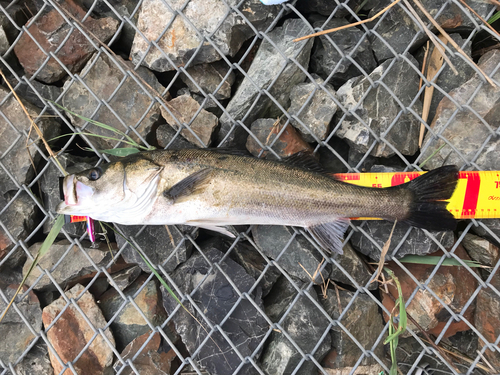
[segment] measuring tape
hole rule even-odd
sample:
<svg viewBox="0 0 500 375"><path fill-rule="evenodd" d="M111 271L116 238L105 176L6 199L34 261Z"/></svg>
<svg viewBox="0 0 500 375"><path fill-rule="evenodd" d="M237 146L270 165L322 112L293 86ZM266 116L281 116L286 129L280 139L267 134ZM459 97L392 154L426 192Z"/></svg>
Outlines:
<svg viewBox="0 0 500 375"><path fill-rule="evenodd" d="M465 171L459 173L459 177L456 189L449 201L447 208L453 215L457 219L467 219L500 218L500 171ZM345 182L361 186L381 188L395 186L412 180L426 172L398 172L394 173L349 173L335 174L335 177ZM373 218L359 218L362 219L375 219Z"/></svg>

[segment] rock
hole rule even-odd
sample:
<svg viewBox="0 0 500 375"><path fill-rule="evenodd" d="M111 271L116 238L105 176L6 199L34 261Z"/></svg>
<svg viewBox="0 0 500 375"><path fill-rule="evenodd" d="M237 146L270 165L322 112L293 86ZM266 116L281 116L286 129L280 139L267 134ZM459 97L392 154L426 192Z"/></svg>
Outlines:
<svg viewBox="0 0 500 375"><path fill-rule="evenodd" d="M495 124L500 115L500 90L483 81L477 74L459 87L448 93L453 101L446 97L442 99L437 109L432 125L434 134L439 134L439 139L429 132L424 139L420 161L429 158L426 164L426 168L433 169L445 164L450 165L455 164L459 169L466 166L470 169L498 170L500 166L499 160L500 154L500 140L495 137L491 137L491 130L483 123ZM477 66L494 80L500 79L500 74L498 70L493 74L500 61L500 51L494 50L482 55ZM474 113L468 109L460 110L455 106L454 102L472 109ZM443 147L442 136L448 143ZM449 144L453 145L454 149L450 148ZM469 165L473 160L474 166ZM460 154L456 153L455 148Z"/></svg>
<svg viewBox="0 0 500 375"><path fill-rule="evenodd" d="M83 83L68 80L63 87L65 92L60 105L82 116L87 117L112 127L122 132L128 131L130 126L136 130L129 134L137 143L142 143L138 136L139 135L144 139L160 116L160 105L149 98L158 94L153 91L162 92L164 89L152 72L142 67L136 70L137 74L154 89L146 92L142 89L143 85L139 86L134 78L129 77L125 78L120 64L114 62L103 53L91 59L83 69L81 73ZM117 133L92 124L87 124L84 131L107 137L122 138ZM89 136L93 145L101 149L110 149L116 145L118 141L96 137ZM68 114L73 124L83 130L85 121L73 115ZM95 98L104 98L116 114L116 115ZM133 65L129 62L116 55L116 59L120 59L133 71ZM108 101L110 94L114 93L113 97ZM98 106L103 106L94 114ZM124 143L121 147L127 147ZM92 91L91 94L86 86Z"/></svg>
<svg viewBox="0 0 500 375"><path fill-rule="evenodd" d="M497 238L500 238L500 219L488 219L486 220L479 220L480 225L472 227L472 231L479 236L487 239L491 242L497 246L500 246L500 241L497 241Z"/></svg>
<svg viewBox="0 0 500 375"><path fill-rule="evenodd" d="M461 243L466 250L469 256L474 260L484 265L494 267L500 259L500 249L488 241L482 238L469 233L467 233L463 239Z"/></svg>
<svg viewBox="0 0 500 375"><path fill-rule="evenodd" d="M348 172L347 163L348 157L349 147L346 142L336 137L330 137L330 138L326 146L319 147L317 155L319 156L319 160L320 164L324 170L328 173L344 173Z"/></svg>
<svg viewBox="0 0 500 375"><path fill-rule="evenodd" d="M177 135L177 131L174 130L170 125L166 124L162 124L157 127L156 133L156 139L158 147L163 148L168 147L168 149L172 149L176 150L193 148L193 145L180 135Z"/></svg>
<svg viewBox="0 0 500 375"><path fill-rule="evenodd" d="M264 271L264 275L259 284L262 289L262 297L264 298L269 292L281 273L276 267L271 265L266 270L265 268L268 264L262 256L254 247L242 242L238 242L231 251L230 258L243 267L250 276L257 280Z"/></svg>
<svg viewBox="0 0 500 375"><path fill-rule="evenodd" d="M176 110L173 116L162 107L161 108L161 112L163 117L167 122L171 126L177 131L180 127L179 123L182 124L191 129L184 128L180 131L182 136L191 143L199 147L208 147L211 143L211 136L218 124L218 118L211 113L203 109L200 110L200 106L196 100L187 95L182 95L169 101L170 106Z"/></svg>
<svg viewBox="0 0 500 375"><path fill-rule="evenodd" d="M356 287L361 286L366 286L371 277L371 273L365 263L360 258L348 242L343 247L344 254L336 258L336 262L344 269L342 271L336 264L332 264L329 276L331 280ZM373 290L378 288L377 283L373 282L368 285L368 289ZM355 285L351 280L352 277L358 285ZM346 273L351 276L349 278Z"/></svg>
<svg viewBox="0 0 500 375"><path fill-rule="evenodd" d="M125 348L121 354L122 360L131 360L137 372L143 375L167 375L171 374L172 363L176 357L175 351L171 350L167 353L163 352L159 353L158 351L160 347L161 337L159 333L155 333L150 339L151 334L149 332L138 337L134 340ZM115 371L124 375L131 375L137 373L132 370L133 369L127 368L120 372L121 364L120 362L116 362L114 366ZM145 347L143 348L144 343L146 343Z"/></svg>
<svg viewBox="0 0 500 375"><path fill-rule="evenodd" d="M305 282L309 282L317 269L323 258L315 248L306 238L299 234L295 234L294 229L290 227L265 225L256 225L252 227L252 234L255 242L259 249L267 256L273 259L290 275L300 279ZM330 265L326 265L322 272L326 277L330 272ZM314 281L317 283L323 283L319 271Z"/></svg>
<svg viewBox="0 0 500 375"><path fill-rule="evenodd" d="M366 294L358 294L348 291L339 291L339 299L334 290L328 289L326 299L320 300L325 310L334 320L339 320L340 313L343 313L340 323L346 328L348 332L344 331L339 325L334 325L331 332L333 349L324 359L322 363L324 367L334 369L338 368L351 367L357 365L369 366L377 364L377 360L373 357L364 357L361 363L357 363L359 359L363 354L362 350L352 339L353 336L365 350L371 350L378 359L382 360L384 357L384 348L382 341L373 349L372 349L379 336L384 329L384 325L379 312L379 308L374 299ZM347 311L344 311L353 298L354 300ZM343 311L339 310L339 303Z"/></svg>
<svg viewBox="0 0 500 375"><path fill-rule="evenodd" d="M0 226L0 260L2 264L0 267L2 273L7 268L14 268L25 262L26 255L22 247L18 245L17 241L24 241L32 232L38 224L39 220L36 215L39 213L38 207L28 193L22 191L19 195L8 202L0 198L0 210L7 204L9 205L3 213L1 219L7 230Z"/></svg>
<svg viewBox="0 0 500 375"><path fill-rule="evenodd" d="M84 251L77 246L72 244L67 240L62 240L53 244L45 255L39 259L38 265L43 269L49 271L53 279L63 288L87 281L93 278L98 271L91 262L89 258L99 267L105 267L112 261L112 256L106 244L107 243L99 243L99 248L93 248L90 242L86 241L81 242ZM26 284L31 286L38 291L52 291L57 290L56 287L49 278L45 275L39 280L41 273L39 268L35 267L26 279ZM42 244L40 241L31 246L29 250L33 257L37 254ZM32 263L32 259L28 259L25 263L23 269L23 276L26 275ZM53 268L57 263L57 267Z"/></svg>
<svg viewBox="0 0 500 375"><path fill-rule="evenodd" d="M280 317L280 326L301 349L306 354L312 354L317 361L320 362L329 349L331 344L331 340L329 335L325 336L319 345L318 342L328 327L329 322L324 313L317 308L305 294L296 299L297 290L292 300L293 305L285 317ZM262 354L262 369L266 374L281 375L293 373L298 374L313 374L317 368L315 364L311 361L306 361L299 366L302 357L295 347L283 333L273 329ZM318 301L318 297L314 289L309 289L308 293L314 300ZM278 316L282 316L290 305L285 305L275 300L283 309ZM280 295L280 292L275 292L273 287L272 295ZM266 306L266 312L268 308L272 309L272 301L270 306ZM275 287L281 286L282 284L275 284ZM313 352L317 345L319 347Z"/></svg>
<svg viewBox="0 0 500 375"><path fill-rule="evenodd" d="M329 134L330 128L330 122L337 110L337 106L332 98L335 98L335 92L333 88L330 84L326 83L318 76L314 76L316 82L300 83L293 88L290 94L291 105L288 111L291 116L295 116L291 120L291 124L299 131L305 141L310 142L319 142L326 139Z"/></svg>
<svg viewBox="0 0 500 375"><path fill-rule="evenodd" d="M46 150L34 131L30 133L31 123L19 104L11 94L10 98L0 105L0 110L3 114L0 118L0 150L3 150L2 159L2 166L11 173L16 182L13 181L6 173L3 168L0 168L0 195L4 195L8 190L18 190L18 185L29 184L35 176L33 165L37 168L42 156L36 149ZM44 138L48 140L58 136L60 132L60 127L59 123L51 118L43 117L37 120L37 124L41 131ZM41 112L39 108L21 99L22 102L30 114L36 117ZM4 100L10 91L2 86L0 88L0 101ZM31 133L28 148L26 146L27 140L24 134Z"/></svg>
<svg viewBox="0 0 500 375"><path fill-rule="evenodd" d="M436 89L433 91L431 104L427 122L430 124L435 116L438 105L445 95L441 92L443 91L447 93L455 89L471 78L474 74L475 70L470 63L465 61L463 57L458 53L450 43L446 44L455 54L447 54L447 56L455 67L458 72L456 76L447 63L438 77L433 79L434 83L439 86L440 90ZM454 34L449 35L462 49L471 58L471 42L466 42L466 39L462 39L459 33ZM423 48L421 48L416 56L416 57L422 67L423 58L425 53ZM434 45L431 41L428 52L427 60L428 62L435 49Z"/></svg>
<svg viewBox="0 0 500 375"><path fill-rule="evenodd" d="M444 304L456 314L461 314L469 323L474 317L474 305L472 305L463 313L463 308L477 289L477 280L465 267L457 266L441 266L428 282L429 276L434 271L435 265L413 264L405 263L406 272L393 262L389 262L387 267L392 270L400 282L404 299L406 302L417 288L418 290L406 308L407 313L412 316L423 329L432 335L439 336L444 328L450 317L448 310L431 294L422 289L418 289L415 279L420 283L426 285L426 289L432 290ZM470 329L469 325L460 320L449 325L444 333L444 337L449 337L460 331L466 331ZM394 306L394 300L384 293L382 303L391 312ZM455 249L455 254L462 259L470 259L461 245ZM397 299L398 293L395 285L390 284L388 288L393 297ZM407 326L413 330L418 330L409 320ZM439 251L431 255L442 256L443 252ZM388 316L383 314L385 320L388 321Z"/></svg>
<svg viewBox="0 0 500 375"><path fill-rule="evenodd" d="M319 37L316 41L313 48L311 58L311 71L326 79L335 71L331 78L327 81L335 87L339 87L348 80L355 77L366 74L370 74L377 65L372 51L370 42L363 31L352 26L351 28L341 30ZM321 19L312 23L316 31L332 29L343 26L350 22L342 18L334 18L330 20L325 24L326 18ZM364 71L364 73L355 66L347 56L354 60Z"/></svg>
<svg viewBox="0 0 500 375"><path fill-rule="evenodd" d="M132 266L112 274L112 278L119 290L123 291L129 286L138 278L142 271L140 267L136 266Z"/></svg>
<svg viewBox="0 0 500 375"><path fill-rule="evenodd" d="M55 212L57 206L61 201L59 186L59 178L64 175L54 163L50 163L40 179L41 192L43 204L45 209L52 212ZM64 169L70 174L92 168L96 165L97 159L95 158L85 158L72 155L68 153L60 153L57 157L59 162ZM81 237L86 231L86 222L78 222L76 223L68 223L63 226L65 230L70 236ZM52 227L53 223L48 219L44 224L44 234L48 234Z"/></svg>
<svg viewBox="0 0 500 375"><path fill-rule="evenodd" d="M361 172L369 172L373 165L379 162L379 158L377 158L366 153L360 153L356 152L353 148L350 148L348 154L348 164L354 167Z"/></svg>
<svg viewBox="0 0 500 375"><path fill-rule="evenodd" d="M283 131L283 124L279 121L275 119L258 119L252 123L251 128L252 135L247 136L246 149L256 157L263 157L271 159L276 159L273 153L266 151L262 151L260 144L265 145L269 145L276 153L280 157L285 158L302 151L312 153L312 148L308 143L304 141L295 129L289 123ZM257 142L254 137L256 137L260 143Z"/></svg>
<svg viewBox="0 0 500 375"><path fill-rule="evenodd" d="M297 294L297 290L285 275L281 275L277 280L269 293L264 300L265 311L270 320L274 322L280 321L284 313L295 298ZM298 289L303 290L307 284L299 279L289 276Z"/></svg>
<svg viewBox="0 0 500 375"><path fill-rule="evenodd" d="M151 331L149 323L155 326L160 326L167 317L162 305L161 296L156 278L147 281L148 277L146 275L142 275L129 287L122 292L127 298L131 297L142 312L142 315L134 305L125 301L121 295L114 289L110 289L100 297L99 305L106 320L111 322L111 328L115 337L117 350L121 351L136 338ZM170 338L175 340L174 334L169 332ZM147 322L143 317L143 314L147 318Z"/></svg>
<svg viewBox="0 0 500 375"><path fill-rule="evenodd" d="M15 366L15 370L18 375L53 375L54 371L51 365L47 347L45 343L39 343L34 346L18 365Z"/></svg>
<svg viewBox="0 0 500 375"><path fill-rule="evenodd" d="M182 81L186 84L191 92L199 94L202 94L201 89L207 94L213 94L215 98L221 100L231 98L231 87L233 84L235 79L235 75L233 71L229 72L230 68L224 60L210 64L205 64L195 65L186 69L186 74L182 74L181 77ZM220 84L221 85L220 89L216 90Z"/></svg>
<svg viewBox="0 0 500 375"><path fill-rule="evenodd" d="M59 97L62 92L61 88L56 86L43 84L33 79L30 83L30 85L23 81L12 80L11 85L16 88L16 92L19 96L23 98L32 104L40 108L45 108L45 103L39 98L42 97L43 99L55 101ZM45 113L56 114L52 109L47 109L49 110Z"/></svg>
<svg viewBox="0 0 500 375"><path fill-rule="evenodd" d="M73 73L78 72L95 51L94 47L88 39L76 29L70 26L56 9L49 9L36 18L28 28L30 35L23 33L13 49L16 55L27 74L32 75L36 73L36 79L46 83L53 83L60 80L66 76L66 70L52 57L40 72L36 71L46 62L48 52L55 52L64 41L62 48L57 51L56 56L66 68ZM96 19L88 16L83 23L101 42L107 43L116 32L118 27L118 22L111 18ZM64 9L80 20L86 16L86 11L76 4L75 0L69 0L58 4ZM37 43L42 47L44 52L38 47ZM69 31L71 35L67 38ZM36 44L32 37L36 40Z"/></svg>
<svg viewBox="0 0 500 375"><path fill-rule="evenodd" d="M184 240L184 233L189 233L195 240L197 233L192 227L174 226L168 226L168 230L163 226L130 226L120 225L119 228L126 238L144 251L147 256L148 261L153 265L161 264L166 272L171 272L180 264L186 261L189 257L191 253L192 245L190 241ZM133 247L128 244L122 236L116 234L116 240L119 248L125 247L121 254L126 263L133 264L137 264L145 272L151 273L151 270ZM169 231L172 236L172 240L170 239Z"/></svg>
<svg viewBox="0 0 500 375"><path fill-rule="evenodd" d="M7 365L16 362L36 337L32 332L38 332L42 329L41 310L38 299L32 290L21 301L19 296L26 292L28 288L25 285L21 290L18 297L16 297L15 305L30 325L26 324L13 306L8 311L0 324L0 337L5 338L0 341L0 361ZM2 288L2 293L9 302L12 298L20 285L12 284ZM0 298L0 310L2 314L6 310L8 303L2 298Z"/></svg>
<svg viewBox="0 0 500 375"><path fill-rule="evenodd" d="M381 17L369 24L377 34L373 33L370 38L376 59L381 62L387 59L395 57L394 53L399 54L407 51L409 45L411 46L408 52L413 52L414 49L422 44L427 38L426 34L421 30L419 25L415 22L407 9L403 9L403 6L394 6ZM424 7L444 29L465 28L474 28L474 22L478 22L472 13L464 8L457 4L446 4L446 0L424 0L421 2ZM473 9L483 18L487 16L491 9L490 5L479 0L474 0L467 4ZM372 17L390 4L390 0L380 1L369 13L368 18ZM415 6L413 6L424 23L428 24L428 18Z"/></svg>
<svg viewBox="0 0 500 375"><path fill-rule="evenodd" d="M488 343L483 342L483 340L479 340L479 351L486 345L496 343L500 334L500 297L497 292L500 288L500 271L497 269L495 274L491 278L490 286L480 289L480 290L477 296L476 305L477 306L474 321L474 325L479 332L488 342ZM496 345L496 352L487 348L484 354L489 362L498 370L500 367L500 356L498 352L498 342Z"/></svg>
<svg viewBox="0 0 500 375"><path fill-rule="evenodd" d="M200 321L207 327L206 320L215 325L221 324L221 328L243 356L252 356L255 361L259 358L259 351L254 354L264 337L268 329L268 324L259 312L253 307L253 303L263 309L260 288L255 289L248 295L255 300L252 304L246 298L240 299L238 293L248 293L255 283L255 279L248 275L243 268L229 258L222 259L224 254L209 244L202 246L203 256L199 254L194 255L185 263L176 269L171 275L173 281L179 288L182 293L190 293L191 297L204 314L204 319L189 303L183 302L187 309ZM238 374L253 374L255 370L251 364L242 364L240 358L221 334L217 331L210 335L211 339L205 341L207 334L184 309L178 309L178 302L162 287L165 310L170 314L177 310L171 317L187 349L194 359L212 375L217 375L233 373L238 368ZM210 265L205 261L205 257L217 264L224 271L225 275L216 268L210 269ZM237 293L228 281L229 278L238 289ZM230 317L225 317L231 311Z"/></svg>
<svg viewBox="0 0 500 375"><path fill-rule="evenodd" d="M257 119L265 116L268 109L274 104L267 95L261 95L261 89L269 90L269 94L273 96L278 103L286 108L288 104L290 91L296 84L303 82L306 76L302 70L308 70L310 53L313 43L312 39L299 42L292 42L296 38L310 33L310 29L301 19L287 19L282 27L278 27L266 34L267 36L260 46L250 67L245 77L227 106L226 111L220 118L221 127L218 138L218 142L223 142L223 147L243 146L248 134L242 127L238 126L235 122L244 118L247 126ZM283 56L289 58L293 57L296 62L286 61ZM268 38L278 47L278 51L267 39Z"/></svg>
<svg viewBox="0 0 500 375"><path fill-rule="evenodd" d="M346 367L337 369L325 368L326 374L331 375L349 375L353 374L368 375L379 375L384 373L383 368L378 364L373 364L375 365L366 366Z"/></svg>
<svg viewBox="0 0 500 375"><path fill-rule="evenodd" d="M44 327L50 327L46 334L49 341L56 352L58 357L53 352L49 351L50 360L56 374L61 373L63 367L57 358L59 357L64 363L72 361L83 351L81 356L72 364L77 373L101 375L109 373L113 360L113 352L108 342L114 347L115 343L112 333L109 329L104 329L107 324L93 297L89 292L85 292L82 285L78 284L66 292L66 297L76 299L76 303L84 314L86 318L71 304L67 305L66 300L61 297L43 309L42 316ZM95 330L100 329L104 330L105 340L100 333L94 338ZM83 350L91 339L94 339L84 352ZM69 375L72 371L68 369L63 373ZM92 328L87 321L91 322Z"/></svg>
<svg viewBox="0 0 500 375"><path fill-rule="evenodd" d="M432 253L438 250L439 246L422 229L412 228L408 236L405 236L411 226L404 223L397 223L393 233L390 246L385 259L390 260L394 258L399 259L407 255L424 255ZM380 254L381 250L388 239L394 223L387 221L374 220L372 221L367 221L363 229L380 247L375 246L372 241L360 231L355 231L351 238L351 243L356 250L376 261L380 260ZM429 232L446 248L450 248L454 242L454 237L453 232L449 231L443 232Z"/></svg>
<svg viewBox="0 0 500 375"><path fill-rule="evenodd" d="M315 12L325 16L330 16L335 10L334 17L339 17L339 18L348 16L350 13L346 8L351 8L354 12L360 5L365 4L361 9L369 9L374 6L370 4L374 1L365 2L361 0L348 1L350 3L343 3L343 7L334 2L319 0L302 0L297 3L297 8L303 13L311 13Z"/></svg>
<svg viewBox="0 0 500 375"><path fill-rule="evenodd" d="M182 0L174 0L168 3L168 7L160 0L147 0L142 3L137 26L140 33L136 33L131 52L131 57L135 65L139 62L153 70L161 72L173 70L186 64L194 65L216 61L222 58L218 51L225 55L234 56L245 40L253 36L254 30L263 31L277 18L281 6L265 6L258 0L247 0L239 7L239 11L252 25L252 29L240 15L229 8L237 5L240 1L236 0L223 1L219 0L192 0L186 6ZM156 41L158 48L150 48L150 41ZM184 17L176 16L174 12L181 11ZM189 23L185 21L183 17L188 19Z"/></svg>
<svg viewBox="0 0 500 375"><path fill-rule="evenodd" d="M359 153L366 153L370 148L375 140L370 130L378 136L382 137L403 155L414 155L418 149L418 138L420 126L419 120L409 112L405 114L400 114L403 110L393 96L397 97L405 107L411 107L416 113L421 113L422 107L420 100L413 101L417 95L419 78L418 74L406 59L390 59L380 65L369 75L370 79L362 76L348 80L337 92L337 96L343 107L350 111L361 101L360 105L355 111L358 117L348 114L343 120L341 126L335 135L346 139L353 150ZM384 142L380 141L372 150L370 154L377 157L390 157L396 152ZM377 81L382 80L384 84L372 89L370 81ZM406 58L416 66L418 66L417 62L410 54ZM396 122L389 131L388 129L393 122ZM392 96L388 90L392 91ZM361 118L363 122L357 119Z"/></svg>

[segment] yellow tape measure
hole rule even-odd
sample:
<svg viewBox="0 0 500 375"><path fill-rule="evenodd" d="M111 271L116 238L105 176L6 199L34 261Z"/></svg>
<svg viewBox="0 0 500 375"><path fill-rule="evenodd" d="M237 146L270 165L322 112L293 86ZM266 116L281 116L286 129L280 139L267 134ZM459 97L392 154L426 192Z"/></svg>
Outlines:
<svg viewBox="0 0 500 375"><path fill-rule="evenodd" d="M459 178L457 187L446 208L453 214L456 219L467 219L500 218L500 171L465 171L459 173ZM423 174L425 172L399 172L395 173L344 173L334 175L339 179L356 185L381 188L395 186L409 181ZM361 218L364 219L373 219L371 218Z"/></svg>

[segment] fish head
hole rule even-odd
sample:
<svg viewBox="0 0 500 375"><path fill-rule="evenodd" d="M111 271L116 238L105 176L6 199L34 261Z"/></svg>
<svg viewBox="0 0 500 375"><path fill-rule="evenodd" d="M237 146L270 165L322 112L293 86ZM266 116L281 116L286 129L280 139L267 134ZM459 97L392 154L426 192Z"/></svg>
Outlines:
<svg viewBox="0 0 500 375"><path fill-rule="evenodd" d="M163 168L154 162L143 158L136 157L125 160L107 164L70 175L66 176L61 184L64 197L64 201L57 206L56 211L60 214L89 216L96 220L111 221L119 223L127 223L142 216L149 205L153 203L157 190L160 173Z"/></svg>

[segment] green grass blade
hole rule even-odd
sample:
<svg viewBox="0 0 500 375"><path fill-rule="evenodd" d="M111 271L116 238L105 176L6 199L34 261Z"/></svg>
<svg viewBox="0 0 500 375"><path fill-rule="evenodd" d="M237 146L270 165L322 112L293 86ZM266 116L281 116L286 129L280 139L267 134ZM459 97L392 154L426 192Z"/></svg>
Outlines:
<svg viewBox="0 0 500 375"><path fill-rule="evenodd" d="M0 318L0 323L10 308L15 299L21 290L24 284L34 268L42 256L45 255L52 245L57 237L64 224L64 215L58 215L50 231L39 250L26 274L24 277L17 290L6 309Z"/></svg>
<svg viewBox="0 0 500 375"><path fill-rule="evenodd" d="M130 148L121 148L102 150L98 151L105 154L109 154L115 156L122 157L141 152L136 148L132 147Z"/></svg>
<svg viewBox="0 0 500 375"><path fill-rule="evenodd" d="M70 133L58 136L51 139L48 141L52 141L61 138L73 135L83 135L97 137L99 138L103 138L107 140L113 140L127 144L134 147L139 147L144 150L149 150L149 149L143 146L138 145L136 142L132 143L125 140L120 139L102 135L100 135L92 133L80 132L82 133Z"/></svg>
<svg viewBox="0 0 500 375"><path fill-rule="evenodd" d="M433 157L444 147L448 144L445 142L427 158L418 166L421 168Z"/></svg>
<svg viewBox="0 0 500 375"><path fill-rule="evenodd" d="M496 12L490 19L487 20L488 24L492 24L493 23L499 19L500 19L500 11Z"/></svg>
<svg viewBox="0 0 500 375"><path fill-rule="evenodd" d="M411 255L407 255L400 259L399 260L400 262L407 263L421 264L430 265L437 265L442 257L440 256L425 256ZM443 261L442 266L463 266L457 259L453 258L448 258ZM476 261L462 259L463 262L470 267L490 268L488 266L484 266Z"/></svg>

